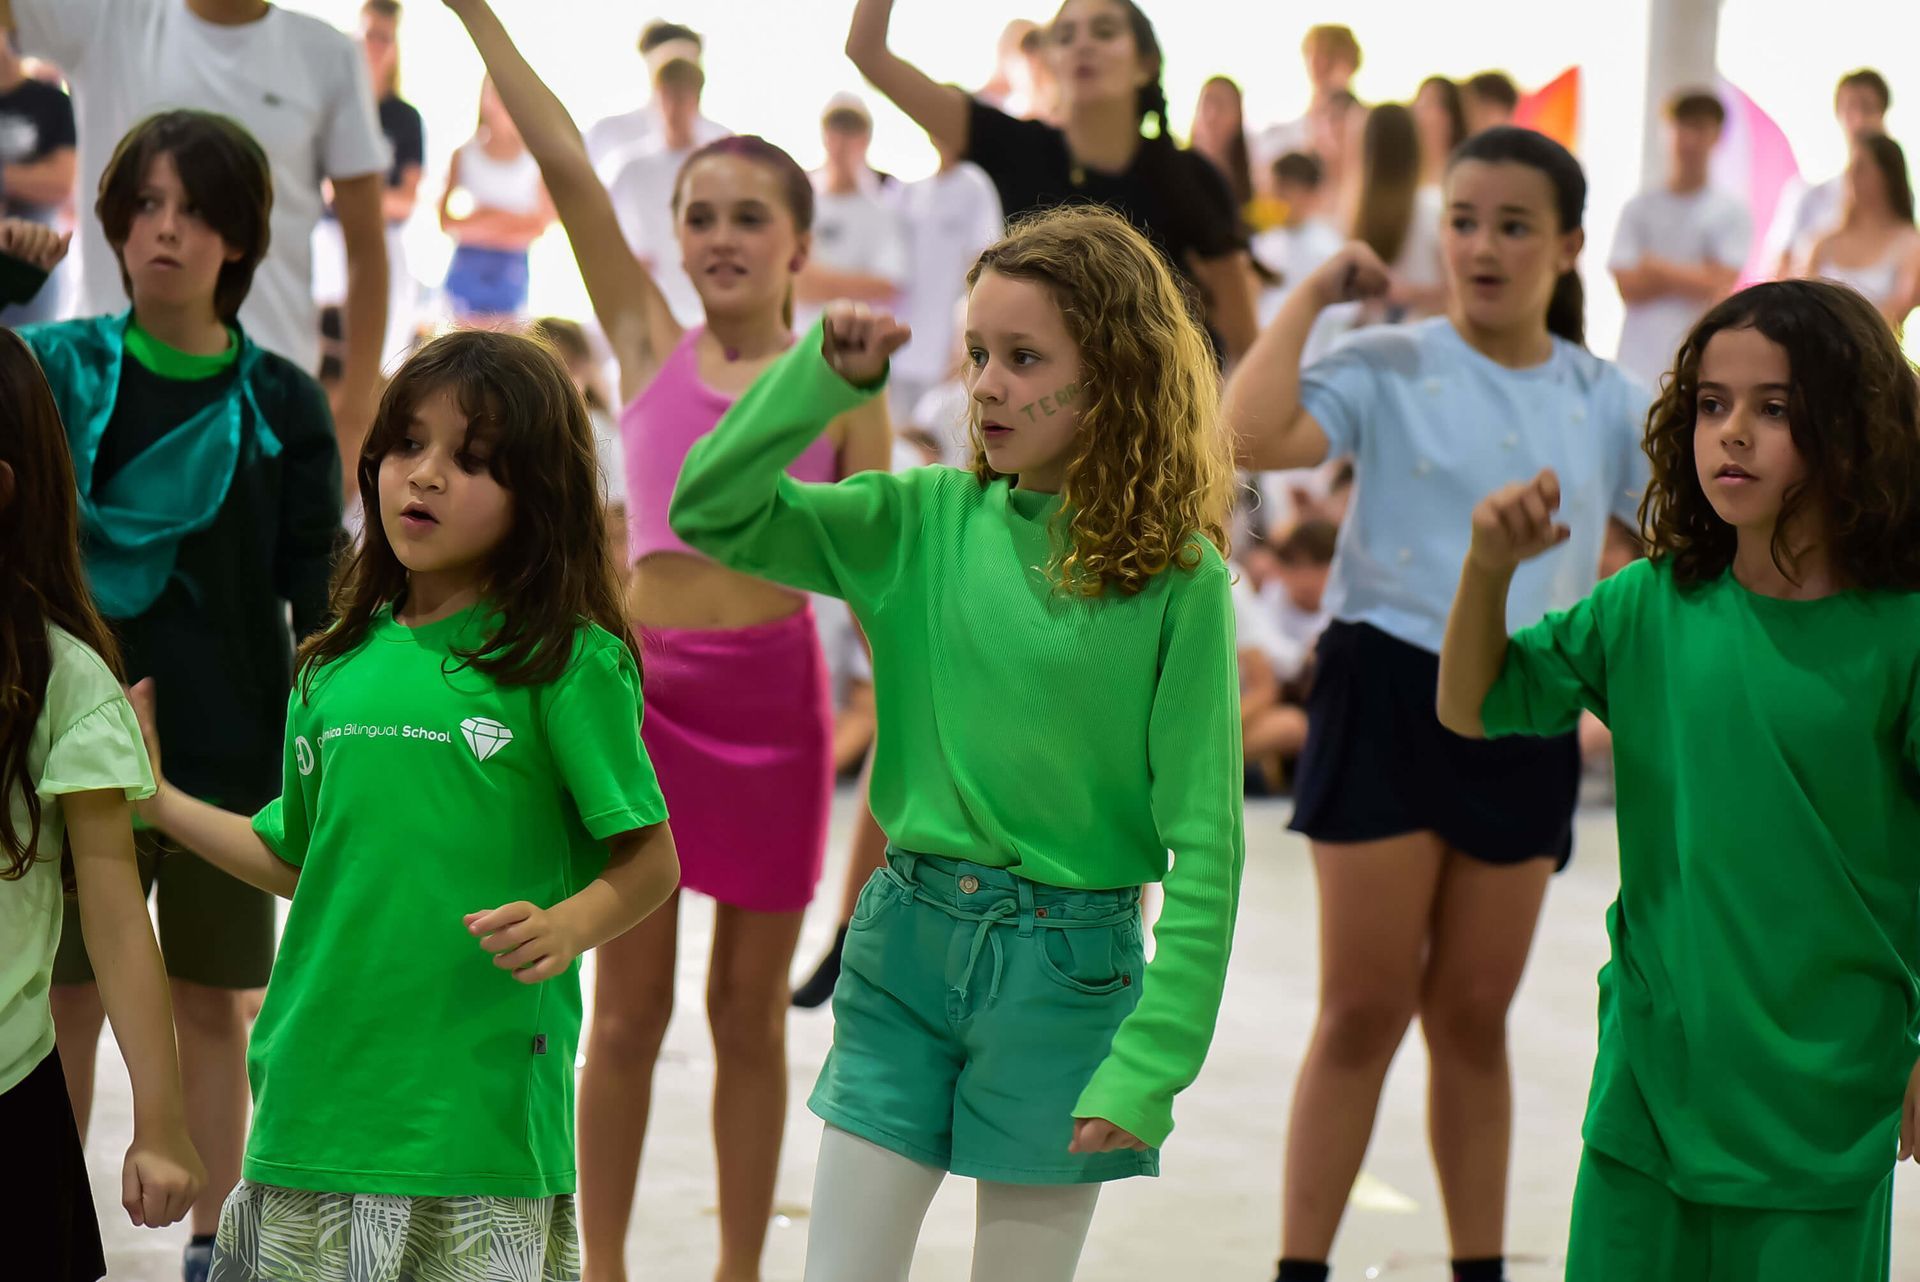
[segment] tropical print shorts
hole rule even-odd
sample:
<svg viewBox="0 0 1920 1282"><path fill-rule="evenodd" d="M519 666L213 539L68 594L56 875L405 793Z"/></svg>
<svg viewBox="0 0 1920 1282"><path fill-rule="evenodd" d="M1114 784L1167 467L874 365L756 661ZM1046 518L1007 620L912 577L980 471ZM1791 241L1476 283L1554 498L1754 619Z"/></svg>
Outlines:
<svg viewBox="0 0 1920 1282"><path fill-rule="evenodd" d="M579 1282L581 1274L579 1235L574 1197L522 1198L476 1196L440 1197L329 1193L288 1189L242 1181L223 1205L209 1282Z"/></svg>

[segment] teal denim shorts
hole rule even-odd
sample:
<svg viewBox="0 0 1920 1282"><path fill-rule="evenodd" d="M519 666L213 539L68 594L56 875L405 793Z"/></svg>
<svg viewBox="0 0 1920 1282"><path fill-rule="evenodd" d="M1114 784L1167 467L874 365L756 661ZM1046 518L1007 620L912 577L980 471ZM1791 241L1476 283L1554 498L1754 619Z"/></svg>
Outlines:
<svg viewBox="0 0 1920 1282"><path fill-rule="evenodd" d="M887 862L865 886L848 930L842 972L834 995L835 1039L809 1107L827 1123L911 1159L967 1177L1013 1184L1076 1184L1159 1173L1158 1150L1072 1155L1073 1108L1109 1049L1116 1028L1138 1003L1144 962L1139 889L1080 891L1039 885L1002 869L890 849Z"/></svg>

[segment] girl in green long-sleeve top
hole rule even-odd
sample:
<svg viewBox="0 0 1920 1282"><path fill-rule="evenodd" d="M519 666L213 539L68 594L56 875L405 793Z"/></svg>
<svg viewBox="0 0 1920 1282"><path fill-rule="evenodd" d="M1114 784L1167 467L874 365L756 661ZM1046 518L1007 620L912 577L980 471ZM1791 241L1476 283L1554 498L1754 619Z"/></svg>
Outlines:
<svg viewBox="0 0 1920 1282"><path fill-rule="evenodd" d="M880 725L871 803L893 846L855 910L835 1002L836 1040L811 1102L827 1123L815 1188L807 1279L903 1278L925 1210L946 1171L979 1179L981 1211L974 1275L1016 1282L1058 1282L1072 1276L1102 1180L1156 1173L1176 1094L1196 1077L1218 1015L1243 859L1241 768L1233 617L1222 547L1230 474L1210 349L1171 274L1146 240L1111 212L1074 207L1036 217L984 253L971 273L967 325L975 466L863 474L829 485L794 482L785 468L835 417L875 394L906 331L889 317L844 304L764 375L689 455L670 511L674 531L737 570L848 599L872 645ZM1154 964L1143 967L1139 887L1158 880L1166 886Z"/></svg>

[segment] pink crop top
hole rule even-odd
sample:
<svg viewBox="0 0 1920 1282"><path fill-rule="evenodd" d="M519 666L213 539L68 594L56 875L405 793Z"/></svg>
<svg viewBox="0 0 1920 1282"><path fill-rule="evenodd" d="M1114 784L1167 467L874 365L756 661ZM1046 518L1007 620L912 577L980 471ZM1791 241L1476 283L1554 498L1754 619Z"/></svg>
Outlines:
<svg viewBox="0 0 1920 1282"><path fill-rule="evenodd" d="M701 556L673 534L668 521L668 507L687 454L695 442L713 429L735 400L709 387L699 377L696 343L704 328L689 329L645 390L628 405L619 421L626 476L629 565L656 551ZM834 444L824 436L812 443L791 465L788 474L801 481L831 482L836 479L837 459Z"/></svg>

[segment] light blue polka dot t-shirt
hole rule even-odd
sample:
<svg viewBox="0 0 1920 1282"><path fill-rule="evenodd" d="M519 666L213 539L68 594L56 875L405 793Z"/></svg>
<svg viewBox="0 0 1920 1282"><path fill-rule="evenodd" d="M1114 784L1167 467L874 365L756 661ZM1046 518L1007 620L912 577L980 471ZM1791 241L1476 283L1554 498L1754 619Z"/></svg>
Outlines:
<svg viewBox="0 0 1920 1282"><path fill-rule="evenodd" d="M1411 324L1374 327L1357 332L1302 373L1301 404L1325 428L1332 456L1350 455L1355 463L1355 486L1329 581L1327 605L1333 618L1371 625L1409 644L1438 653L1470 538L1472 507L1493 490L1552 467L1562 487L1561 519L1572 531L1568 542L1519 568L1508 598L1508 628L1515 631L1582 599L1595 586L1609 516L1637 529L1637 506L1650 472L1641 442L1651 395L1611 363L1557 337L1549 360L1524 370L1504 367L1471 348L1445 316Z"/></svg>

